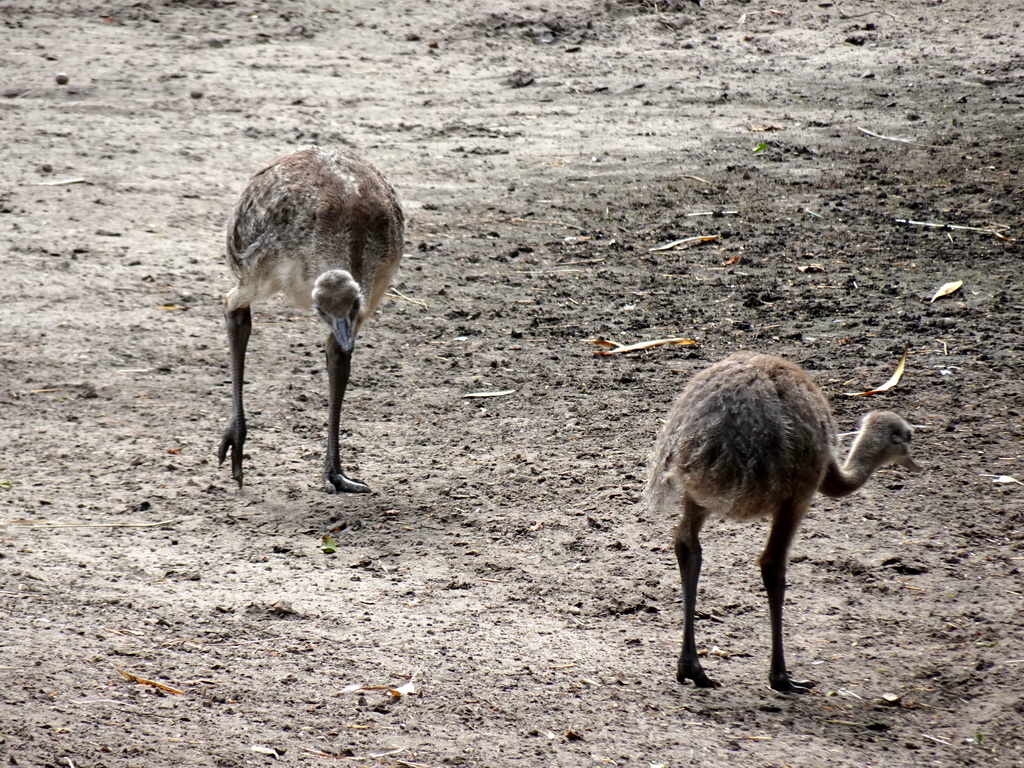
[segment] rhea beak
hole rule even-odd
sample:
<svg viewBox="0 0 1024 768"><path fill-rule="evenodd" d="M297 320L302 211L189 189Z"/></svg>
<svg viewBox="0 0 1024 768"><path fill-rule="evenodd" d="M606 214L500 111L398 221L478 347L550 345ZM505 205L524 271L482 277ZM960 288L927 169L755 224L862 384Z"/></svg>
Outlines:
<svg viewBox="0 0 1024 768"><path fill-rule="evenodd" d="M354 324L352 320L346 316L342 318L334 318L332 326L332 331L336 339L341 350L346 353L351 353L354 348Z"/></svg>
<svg viewBox="0 0 1024 768"><path fill-rule="evenodd" d="M903 456L898 463L905 468L913 472L919 472L923 471L923 467L918 464L908 455Z"/></svg>

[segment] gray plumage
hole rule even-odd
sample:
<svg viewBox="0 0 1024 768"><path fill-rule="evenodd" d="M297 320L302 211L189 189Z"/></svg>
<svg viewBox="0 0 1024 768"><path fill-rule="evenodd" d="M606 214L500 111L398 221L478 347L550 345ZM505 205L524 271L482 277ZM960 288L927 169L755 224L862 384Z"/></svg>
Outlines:
<svg viewBox="0 0 1024 768"><path fill-rule="evenodd" d="M331 331L326 343L329 390L328 436L323 481L328 491L367 492L367 486L343 475L338 457L338 427L356 334L383 298L400 261L404 234L404 216L392 187L376 168L348 150L329 151L314 146L286 155L254 175L235 205L227 227L227 263L239 282L225 298L225 317L231 351L233 395L232 413L218 452L221 463L231 451L232 473L239 485L243 484L242 455L246 432L242 393L245 353L251 329L250 304L281 292L299 308L313 308Z"/></svg>
<svg viewBox="0 0 1024 768"><path fill-rule="evenodd" d="M798 365L773 356L740 352L695 375L675 402L655 444L644 498L654 512L681 516L673 539L685 596L684 639L676 677L682 682L689 678L702 688L715 685L704 673L697 658L692 622L702 555L698 534L709 515L715 515L741 520L772 517L772 528L760 564L769 602L772 625L772 661L769 679L773 688L784 691L806 691L806 681L791 681L784 665L781 622L787 556L790 543L817 490L829 496L844 496L861 487L878 467L897 463L915 472L920 469L908 453L913 430L899 415L876 410L866 415L845 464L840 465L836 453L835 422L825 396Z"/></svg>

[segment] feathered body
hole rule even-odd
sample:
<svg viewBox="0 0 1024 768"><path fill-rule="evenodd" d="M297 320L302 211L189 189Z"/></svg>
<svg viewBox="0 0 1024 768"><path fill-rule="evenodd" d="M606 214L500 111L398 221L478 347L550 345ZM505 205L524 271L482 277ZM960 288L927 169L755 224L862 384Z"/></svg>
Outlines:
<svg viewBox="0 0 1024 768"><path fill-rule="evenodd" d="M835 421L825 396L799 366L778 357L740 352L695 375L674 403L654 447L644 500L656 514L679 514L673 541L684 591L685 611L684 637L677 672L679 682L689 679L702 688L716 685L705 674L698 659L694 635L694 612L702 555L699 534L706 520L713 515L741 520L772 517L769 539L759 560L769 602L772 631L772 651L769 680L773 689L801 693L810 683L791 680L785 666L782 638L782 610L788 549L816 491L840 497L859 489L877 468L894 462L915 471L920 469L909 456L912 429L899 415L875 410L866 415L846 461L840 466L836 453Z"/></svg>
<svg viewBox="0 0 1024 768"><path fill-rule="evenodd" d="M827 400L797 364L778 358L741 352L695 375L675 402L663 428L652 459L649 491L679 503L684 492L705 509L725 517L746 519L766 516L785 498L811 496L820 485L829 461L834 457L836 428Z"/></svg>
<svg viewBox="0 0 1024 768"><path fill-rule="evenodd" d="M314 146L291 153L255 174L233 209L227 226L227 263L240 282L227 296L227 309L246 306L282 291L294 305L308 310L312 305L312 291L318 276L333 270L346 270L357 282L363 296L358 321L360 326L379 304L398 266L403 245L404 217L393 187L376 168L348 150L327 150Z"/></svg>
<svg viewBox="0 0 1024 768"><path fill-rule="evenodd" d="M393 187L375 167L348 150L327 150L311 145L279 159L253 176L230 214L227 231L227 263L239 282L225 298L225 316L232 358L232 414L217 453L222 463L231 450L233 478L242 486L242 449L247 435L242 397L245 353L251 330L250 304L281 292L299 308L314 308L331 331L326 343L329 390L328 435L323 481L328 492L367 492L368 487L343 475L338 457L338 432L341 406L349 377L352 351L358 331L382 300L401 259L405 221Z"/></svg>

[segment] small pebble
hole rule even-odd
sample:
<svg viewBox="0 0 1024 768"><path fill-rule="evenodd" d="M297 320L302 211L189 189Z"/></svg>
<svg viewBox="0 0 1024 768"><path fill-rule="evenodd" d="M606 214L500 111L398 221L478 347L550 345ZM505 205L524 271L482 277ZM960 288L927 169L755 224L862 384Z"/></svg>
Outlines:
<svg viewBox="0 0 1024 768"><path fill-rule="evenodd" d="M69 78L67 74L62 72L56 74L55 78L57 85L65 85L69 83Z"/></svg>
<svg viewBox="0 0 1024 768"><path fill-rule="evenodd" d="M203 98L204 94L202 91L195 90L190 93L191 99L199 99Z"/></svg>

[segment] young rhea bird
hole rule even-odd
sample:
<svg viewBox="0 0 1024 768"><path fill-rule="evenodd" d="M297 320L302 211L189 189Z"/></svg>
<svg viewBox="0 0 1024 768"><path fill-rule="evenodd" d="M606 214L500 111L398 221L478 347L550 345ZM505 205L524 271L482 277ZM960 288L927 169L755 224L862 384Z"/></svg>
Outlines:
<svg viewBox="0 0 1024 768"><path fill-rule="evenodd" d="M684 593L684 634L677 670L678 682L692 680L697 687L714 687L718 684L707 677L698 659L694 633L694 614L702 556L699 533L710 514L744 521L771 516L771 531L759 563L769 603L771 627L770 687L781 692L806 692L813 683L790 679L784 659L782 621L788 548L816 490L830 497L842 497L860 488L877 468L894 463L916 472L921 469L910 456L911 428L898 414L876 410L866 414L845 463L840 467L836 454L835 423L826 397L798 365L773 356L739 352L694 376L672 407L655 445L645 497L652 511L681 514L673 539Z"/></svg>
<svg viewBox="0 0 1024 768"><path fill-rule="evenodd" d="M314 308L331 331L326 340L326 359L329 381L328 431L323 481L328 492L369 492L367 485L346 476L340 467L338 437L341 408L350 373L351 358L357 333L381 300L402 257L404 218L393 188L376 168L347 150L329 151L313 145L281 158L252 177L230 216L227 234L227 262L239 282L225 298L225 316L231 357L232 411L217 453L221 464L231 450L232 475L241 487L243 480L242 458L247 429L242 398L245 354L252 327L250 304L282 291L298 308Z"/></svg>

